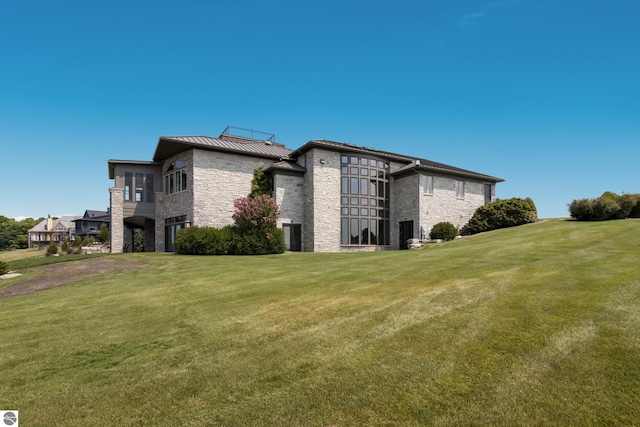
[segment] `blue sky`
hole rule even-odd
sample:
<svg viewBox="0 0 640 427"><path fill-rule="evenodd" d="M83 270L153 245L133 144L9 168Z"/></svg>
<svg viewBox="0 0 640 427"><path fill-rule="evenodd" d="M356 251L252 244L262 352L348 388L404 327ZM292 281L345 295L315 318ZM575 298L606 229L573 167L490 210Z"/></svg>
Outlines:
<svg viewBox="0 0 640 427"><path fill-rule="evenodd" d="M640 194L640 2L629 0L604 1L524 0L448 1L172 1L3 1L0 5L0 138L4 170L0 196L0 216L82 215L85 209L105 210L109 203L107 159L150 160L160 135L219 135L228 124L275 133L278 141L293 149L312 139L330 139L428 159L503 178L496 191L499 198L532 197L542 218L568 217L567 204L576 198L596 197L605 191Z"/></svg>

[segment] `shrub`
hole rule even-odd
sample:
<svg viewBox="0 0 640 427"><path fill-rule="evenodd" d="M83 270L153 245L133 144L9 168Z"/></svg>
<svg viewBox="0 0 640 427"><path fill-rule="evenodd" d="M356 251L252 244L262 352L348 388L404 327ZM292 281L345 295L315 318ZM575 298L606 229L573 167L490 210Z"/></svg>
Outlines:
<svg viewBox="0 0 640 427"><path fill-rule="evenodd" d="M46 256L48 257L54 255L58 253L58 247L55 242L51 241L49 245L46 252Z"/></svg>
<svg viewBox="0 0 640 427"><path fill-rule="evenodd" d="M232 217L235 222L236 227L241 229L250 228L256 228L265 230L270 229L275 227L279 216L279 209L274 199L266 194L261 194L250 199L243 197L234 201L235 212Z"/></svg>
<svg viewBox="0 0 640 427"><path fill-rule="evenodd" d="M9 271L9 266L7 262L0 260L0 275L3 275L8 273Z"/></svg>
<svg viewBox="0 0 640 427"><path fill-rule="evenodd" d="M68 253L69 247L68 241L64 240L60 248L63 253Z"/></svg>
<svg viewBox="0 0 640 427"><path fill-rule="evenodd" d="M537 210L535 204L532 199L511 198L511 199L498 200L489 204L479 207L470 220L461 230L462 234L474 234L486 231L532 223L537 221Z"/></svg>
<svg viewBox="0 0 640 427"><path fill-rule="evenodd" d="M81 245L84 246L89 246L93 245L94 241L93 237L89 236L85 236L83 240L82 238L82 242Z"/></svg>
<svg viewBox="0 0 640 427"><path fill-rule="evenodd" d="M284 236L284 232L276 227L268 229L248 228L244 229L234 228L234 237L230 249L230 254L241 255L256 255L277 254L282 253L286 250L286 246Z"/></svg>
<svg viewBox="0 0 640 427"><path fill-rule="evenodd" d="M219 229L208 227L204 227L192 226L192 227L180 229L176 234L175 243L176 252L181 254L190 255L221 255L229 253L230 248L234 237L233 227L229 226Z"/></svg>
<svg viewBox="0 0 640 427"><path fill-rule="evenodd" d="M622 219L631 217L635 218L640 217L640 195L636 194L624 194L621 196L609 191L604 193L599 197L595 199L581 199L573 200L569 205L569 212L571 217L577 220L584 221L600 221L618 219Z"/></svg>
<svg viewBox="0 0 640 427"><path fill-rule="evenodd" d="M430 233L430 238L433 239L452 240L459 234L457 229L452 223L446 222L441 222L434 225Z"/></svg>

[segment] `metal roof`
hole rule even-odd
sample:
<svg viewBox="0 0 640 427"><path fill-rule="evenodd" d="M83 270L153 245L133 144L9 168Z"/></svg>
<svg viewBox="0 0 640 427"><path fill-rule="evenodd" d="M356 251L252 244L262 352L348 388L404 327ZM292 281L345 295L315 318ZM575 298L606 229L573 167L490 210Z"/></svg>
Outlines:
<svg viewBox="0 0 640 427"><path fill-rule="evenodd" d="M302 173L302 174L306 172L306 168L303 167L295 163L288 161L282 160L284 161L275 162L264 171L269 171L276 170L288 172Z"/></svg>
<svg viewBox="0 0 640 427"><path fill-rule="evenodd" d="M153 159L156 162L160 162L174 155L186 150L195 148L200 149L241 154L274 159L279 159L288 157L292 152L283 145L268 141L264 141L236 136L230 136L222 135L218 138L202 136L164 136L160 137Z"/></svg>
<svg viewBox="0 0 640 427"><path fill-rule="evenodd" d="M402 163L408 163L407 165L394 172L393 175L400 175L407 172L420 170L427 171L438 172L479 179L492 182L503 182L503 179L440 163L405 155L378 150L373 148L365 147L347 143L342 143L325 140L312 140L295 151L290 155L293 157L304 153L315 147L317 147L348 152L362 153Z"/></svg>

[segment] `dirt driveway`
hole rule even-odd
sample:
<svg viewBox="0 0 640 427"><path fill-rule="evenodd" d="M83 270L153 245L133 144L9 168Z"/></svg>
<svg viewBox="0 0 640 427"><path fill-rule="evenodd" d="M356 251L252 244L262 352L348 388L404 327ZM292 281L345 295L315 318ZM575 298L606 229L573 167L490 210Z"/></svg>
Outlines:
<svg viewBox="0 0 640 427"><path fill-rule="evenodd" d="M124 260L120 258L116 260L104 257L91 258L73 261L62 262L33 268L32 270L43 271L44 273L35 278L20 282L0 290L0 300L17 296L30 294L44 290L66 285L74 283L87 277L101 274L116 270L128 270L142 267L142 263Z"/></svg>

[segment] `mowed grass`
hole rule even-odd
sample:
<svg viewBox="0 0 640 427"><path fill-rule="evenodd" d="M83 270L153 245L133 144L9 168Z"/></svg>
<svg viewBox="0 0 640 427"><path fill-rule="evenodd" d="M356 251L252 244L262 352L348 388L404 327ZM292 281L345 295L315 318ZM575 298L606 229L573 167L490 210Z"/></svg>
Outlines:
<svg viewBox="0 0 640 427"><path fill-rule="evenodd" d="M0 301L0 409L18 409L23 425L45 426L172 425L198 426L209 425L553 425L640 425L640 220L592 223L555 220L483 234L415 251L339 254L294 253L260 257L190 257L162 254L116 255L145 263L141 270L116 272L37 294Z"/></svg>

